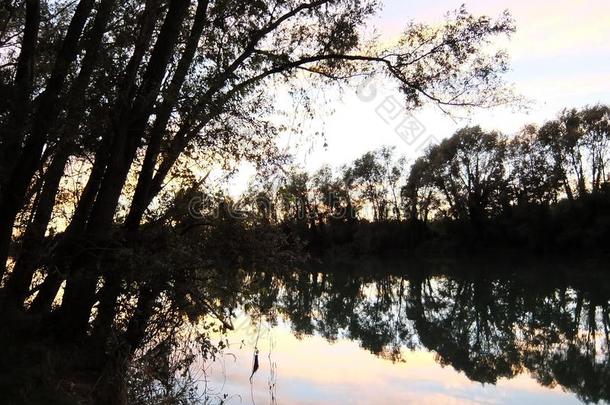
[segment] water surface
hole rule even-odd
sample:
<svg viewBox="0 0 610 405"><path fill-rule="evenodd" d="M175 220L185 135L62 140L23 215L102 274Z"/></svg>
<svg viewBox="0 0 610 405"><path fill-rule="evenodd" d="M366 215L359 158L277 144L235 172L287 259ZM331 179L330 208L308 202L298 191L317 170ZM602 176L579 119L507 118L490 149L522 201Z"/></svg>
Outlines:
<svg viewBox="0 0 610 405"><path fill-rule="evenodd" d="M583 271L505 271L473 270L456 272L445 268L447 275L434 271L409 271L380 275L378 270L364 274L339 271L321 273L307 272L272 276L250 304L239 309L233 321L234 330L222 338L227 346L216 360L198 364L199 387L209 403L284 404L366 404L389 403L471 404L478 403L521 404L557 404L606 403L610 396L608 281L601 277L585 275ZM258 350L259 367L250 380L255 350Z"/></svg>

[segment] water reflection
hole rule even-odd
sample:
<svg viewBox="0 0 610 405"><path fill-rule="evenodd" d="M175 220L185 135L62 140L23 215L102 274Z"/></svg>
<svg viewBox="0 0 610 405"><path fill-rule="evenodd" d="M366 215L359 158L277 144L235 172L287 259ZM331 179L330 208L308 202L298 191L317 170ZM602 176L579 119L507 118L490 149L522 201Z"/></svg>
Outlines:
<svg viewBox="0 0 610 405"><path fill-rule="evenodd" d="M437 271L404 271L405 275L387 274L376 276L342 270L283 274L260 273L249 275L257 287L244 308L251 314L265 314L264 329L283 338L280 345L267 335L263 336L269 349L260 345L260 323L256 323L248 333L242 326L239 348L240 367L248 377L248 351L255 346L265 350L270 369L302 370L300 386L293 387L306 399L302 403L316 403L313 373L322 373L327 364L321 352L337 353L348 345L350 355L343 358L343 372L360 374L359 379L376 388L370 357L366 359L353 347L354 343L378 357L386 366L396 370L396 375L386 375L386 379L396 378L410 368L424 367L417 360L434 358L439 379L449 368L461 373L474 383L494 384L533 378L539 386L559 389L584 402L610 401L609 334L610 330L608 281L600 278L588 279L580 272L542 274L524 270L500 274L480 269L463 273L441 274ZM268 381L275 402L276 380L273 372L273 379ZM351 402L347 394L338 402ZM339 383L335 388L339 392L342 388ZM298 339L287 338L290 333ZM282 359L271 359L274 354ZM307 346L316 341L314 348ZM278 384L282 384L281 371Z"/></svg>

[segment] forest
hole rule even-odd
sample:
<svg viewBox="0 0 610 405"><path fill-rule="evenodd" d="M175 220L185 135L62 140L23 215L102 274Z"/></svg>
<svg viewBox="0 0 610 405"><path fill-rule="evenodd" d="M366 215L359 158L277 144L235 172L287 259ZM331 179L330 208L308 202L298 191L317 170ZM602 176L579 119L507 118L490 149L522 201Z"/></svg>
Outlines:
<svg viewBox="0 0 610 405"><path fill-rule="evenodd" d="M7 350L0 358L0 395L13 403L134 403L137 372L156 365L155 385L171 380L169 365L185 329L215 316L227 330L235 307L249 300L250 271L266 268L285 275L335 250L352 257L392 252L449 255L474 242L541 253L563 251L588 254L606 249L609 225L608 154L608 106L598 105L560 112L556 120L527 127L513 138L474 126L461 129L412 163L398 157L390 147L368 153L337 172L328 166L311 175L289 164L290 159L276 145L281 133L302 131L276 118L296 106L316 118L309 89L356 83L374 75L395 84L407 111L433 104L444 111L487 108L520 102L503 77L509 68L509 56L493 42L515 32L515 23L507 11L493 17L472 15L464 6L447 14L443 24L407 23L396 44L377 43L361 30L380 7L376 0L283 0L261 1L221 0L6 0L0 6L0 341ZM239 201L205 183L211 170L233 170L245 161L257 167L259 175ZM212 353L206 327L195 328L191 340L203 353ZM292 96L293 105L280 107L275 99L280 90ZM186 369L194 357L185 355L180 366Z"/></svg>
<svg viewBox="0 0 610 405"><path fill-rule="evenodd" d="M528 125L511 137L495 131L486 131L477 126L461 128L439 144L430 146L423 155L412 162L395 155L393 148L385 147L367 153L337 170L326 166L311 174L298 167L271 178L253 183L245 194L236 201L227 199L236 219L248 212L307 241L310 252L320 256L343 254L345 258L363 255L389 255L452 256L499 251L536 255L550 254L595 256L608 252L610 197L608 169L610 154L610 108L602 104L578 109L565 109L553 120L537 125Z"/></svg>

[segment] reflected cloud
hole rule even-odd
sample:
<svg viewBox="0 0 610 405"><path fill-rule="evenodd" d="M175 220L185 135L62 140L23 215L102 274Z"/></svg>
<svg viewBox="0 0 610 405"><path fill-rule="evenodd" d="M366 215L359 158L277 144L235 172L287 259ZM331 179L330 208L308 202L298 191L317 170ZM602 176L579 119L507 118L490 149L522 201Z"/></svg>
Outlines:
<svg viewBox="0 0 610 405"><path fill-rule="evenodd" d="M251 390L255 403L268 403L272 386L279 403L297 404L342 403L454 403L458 404L491 403L537 404L594 402L610 398L607 383L610 373L608 333L608 291L603 288L536 282L489 275L487 268L468 277L432 276L417 272L408 277L390 276L365 277L338 272L316 273L302 272L277 276L273 285L279 286L270 310L277 321L262 324L266 331L255 342L245 345L256 326L231 332L225 337L230 344L225 353L232 360L210 366L210 380L216 388L223 385L224 392L246 398ZM254 348L260 349L260 368L250 384L248 380ZM254 299L269 303L269 298L261 294ZM235 323L244 324L248 318L242 314Z"/></svg>

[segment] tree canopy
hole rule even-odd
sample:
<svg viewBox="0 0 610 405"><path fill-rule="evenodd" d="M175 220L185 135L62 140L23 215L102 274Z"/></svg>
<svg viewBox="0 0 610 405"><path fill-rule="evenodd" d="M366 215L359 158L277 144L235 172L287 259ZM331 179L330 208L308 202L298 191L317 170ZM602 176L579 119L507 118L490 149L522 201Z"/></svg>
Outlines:
<svg viewBox="0 0 610 405"><path fill-rule="evenodd" d="M3 280L2 311L7 318L25 313L53 320L45 334L61 341L96 341L99 358L111 358L106 343L121 341L119 352L129 358L143 343L158 302L183 295L199 276L176 265L191 243L179 240L207 232L208 224L194 224L172 205L190 193L200 178L188 168L195 161L206 169L224 160L248 160L261 167L284 159L273 140L284 129L272 120L274 86L293 86L301 80L323 84L349 81L364 75L380 75L397 83L407 108L416 108L429 101L444 109L454 107L488 107L511 101L514 97L501 78L508 68L506 53L494 49L494 38L512 33L515 26L507 12L496 18L473 16L463 7L447 15L445 23L435 25L409 24L396 44L388 47L369 42L361 30L380 5L374 0L296 0L259 1L223 0L65 0L4 1L0 8L0 276ZM178 308L202 308L201 296L190 290L187 299L175 300ZM365 159L355 172L354 181L370 184L370 167ZM385 166L380 169L385 182L395 185L395 172ZM203 252L188 269L208 262ZM378 200L378 216L388 203ZM395 215L397 199L392 195ZM106 380L100 387L113 385Z"/></svg>

